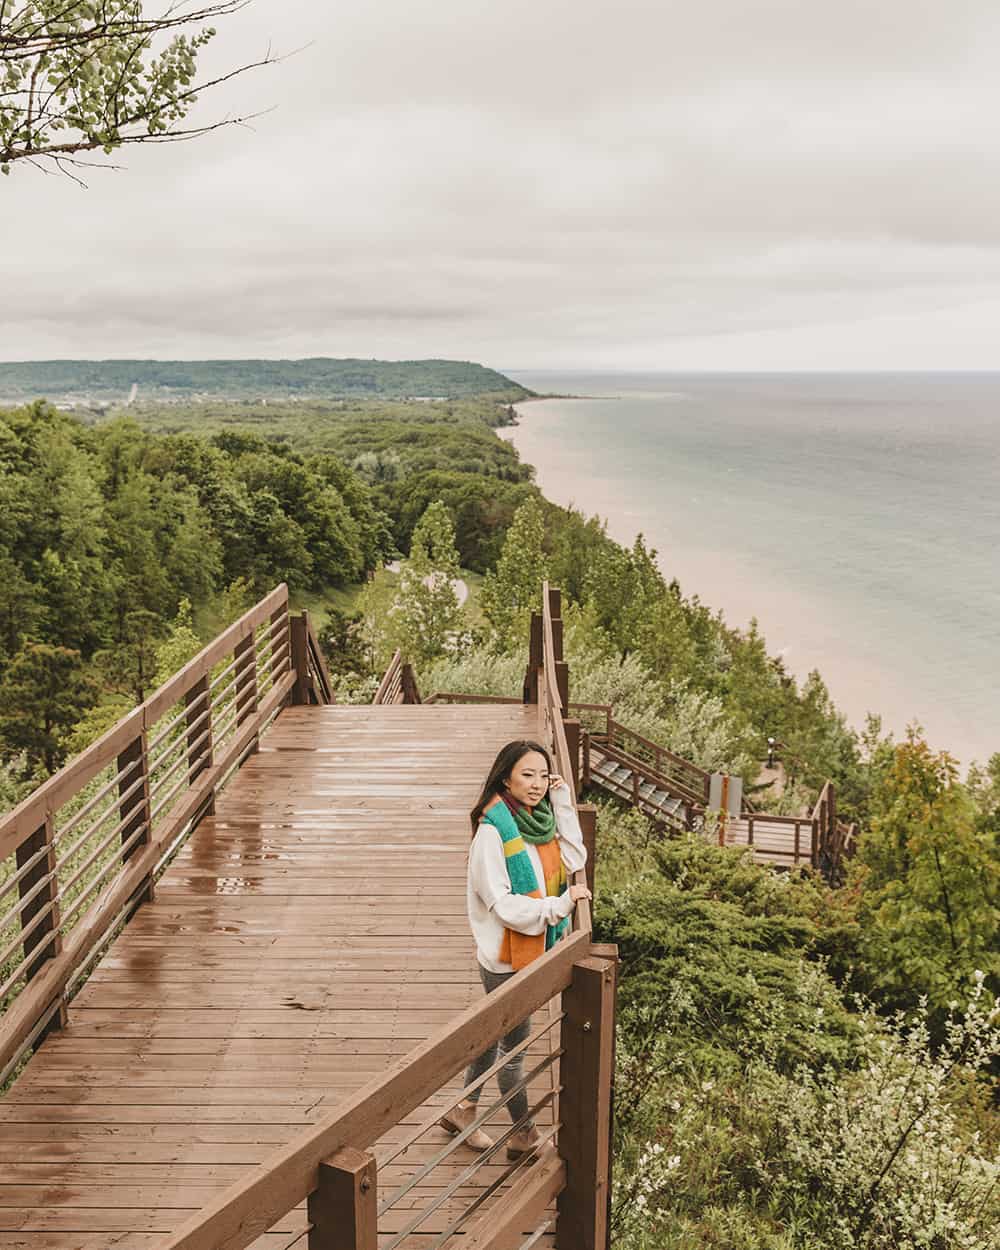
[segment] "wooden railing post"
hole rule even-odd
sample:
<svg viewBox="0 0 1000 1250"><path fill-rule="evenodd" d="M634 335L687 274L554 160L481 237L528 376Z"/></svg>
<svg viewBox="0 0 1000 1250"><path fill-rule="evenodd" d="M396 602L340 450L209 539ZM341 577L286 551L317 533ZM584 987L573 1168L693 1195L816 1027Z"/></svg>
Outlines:
<svg viewBox="0 0 1000 1250"><path fill-rule="evenodd" d="M421 704L422 701L419 692L414 671L411 664L403 663L401 671L401 684L403 696L403 703L408 705Z"/></svg>
<svg viewBox="0 0 1000 1250"><path fill-rule="evenodd" d="M309 688L307 626L307 620L304 614L289 617L291 666L296 675L296 680L292 691L291 702L295 705L309 704Z"/></svg>
<svg viewBox="0 0 1000 1250"><path fill-rule="evenodd" d="M25 960L44 942L37 958L28 963L24 972L25 982L29 981L41 971L47 961L60 952L62 943L59 931L60 921L54 840L54 825L52 813L48 811L43 825L16 848L16 866L19 870L30 860L44 851L39 860L19 881L19 897L23 899L33 894L20 908L20 922L22 930L27 928L40 911L48 908L47 913L23 940L22 948ZM47 1028L61 1028L66 1022L66 1005L62 1005L58 1014ZM37 893L33 893L41 881L48 876L49 880ZM50 940L45 941L49 934L55 934Z"/></svg>
<svg viewBox="0 0 1000 1250"><path fill-rule="evenodd" d="M608 1202L612 1083L614 1051L615 967L612 960L590 956L574 964L572 984L562 995L564 1017L561 1027L562 1058L559 1072L566 1093L559 1105L563 1123L559 1133L558 1150L566 1165L567 1183L557 1202L556 1245L559 1250L606 1250L608 1235Z"/></svg>
<svg viewBox="0 0 1000 1250"><path fill-rule="evenodd" d="M569 674L568 665L565 661L557 660L555 664L557 686L561 707L561 713L565 717L569 702Z"/></svg>
<svg viewBox="0 0 1000 1250"><path fill-rule="evenodd" d="M585 790L591 783L591 736L589 732L584 732L582 747L582 786Z"/></svg>
<svg viewBox="0 0 1000 1250"><path fill-rule="evenodd" d="M532 613L531 619L529 641L529 658L525 676L523 699L525 704L538 704L539 672L543 665L544 661L543 628L543 618L541 613Z"/></svg>
<svg viewBox="0 0 1000 1250"><path fill-rule="evenodd" d="M581 722L576 718L563 720L563 727L569 754L573 769L573 777L565 779L572 785L574 796L578 796L580 792L580 758Z"/></svg>
<svg viewBox="0 0 1000 1250"><path fill-rule="evenodd" d="M377 1179L375 1157L369 1153L346 1147L320 1164L317 1188L309 1195L307 1202L307 1216L311 1226L308 1236L308 1250L377 1250Z"/></svg>
<svg viewBox="0 0 1000 1250"><path fill-rule="evenodd" d="M577 809L585 848L587 853L586 867L585 868L588 887L593 895L595 891L596 834L597 824L597 807L592 804L580 804Z"/></svg>
<svg viewBox="0 0 1000 1250"><path fill-rule="evenodd" d="M117 758L117 767L121 777L117 786L120 798L121 842L125 843L144 825L143 833L122 853L123 864L151 841L151 803L146 733L142 732ZM144 886L137 901L143 902L153 901L154 885L151 877Z"/></svg>

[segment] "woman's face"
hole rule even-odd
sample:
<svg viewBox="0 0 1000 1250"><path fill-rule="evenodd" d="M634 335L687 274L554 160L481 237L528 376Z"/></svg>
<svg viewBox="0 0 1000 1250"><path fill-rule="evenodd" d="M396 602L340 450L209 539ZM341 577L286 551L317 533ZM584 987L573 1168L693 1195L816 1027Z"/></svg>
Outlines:
<svg viewBox="0 0 1000 1250"><path fill-rule="evenodd" d="M529 752L522 757L513 768L505 783L510 794L520 802L533 807L547 794L549 786L549 773L545 757L537 752Z"/></svg>

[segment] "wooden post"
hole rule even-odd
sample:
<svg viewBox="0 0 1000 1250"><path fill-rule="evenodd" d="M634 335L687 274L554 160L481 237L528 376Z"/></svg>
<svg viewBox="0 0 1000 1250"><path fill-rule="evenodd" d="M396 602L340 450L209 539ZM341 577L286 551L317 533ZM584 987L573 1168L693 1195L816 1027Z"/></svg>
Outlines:
<svg viewBox="0 0 1000 1250"><path fill-rule="evenodd" d="M585 868L588 887L593 895L595 888L597 809L594 804L583 804L578 806L578 813L584 844L587 854L586 866Z"/></svg>
<svg viewBox="0 0 1000 1250"><path fill-rule="evenodd" d="M309 1195L307 1202L307 1216L311 1226L308 1236L308 1250L377 1250L377 1186L376 1161L371 1153L345 1147L330 1158L320 1163L317 1188Z"/></svg>
<svg viewBox="0 0 1000 1250"><path fill-rule="evenodd" d="M617 1032L613 1029L611 1073L612 1077L610 1097L607 1204L607 1234L606 1245L601 1250L612 1250L611 1220L613 1191L612 1185L613 1171L613 1154L615 1095L614 1075L616 1070L616 1054ZM609 960L613 971L614 1001L616 1005L619 974L619 953L617 944L592 944L591 949L592 956Z"/></svg>
<svg viewBox="0 0 1000 1250"><path fill-rule="evenodd" d="M559 1107L563 1122L557 1146L567 1168L567 1185L559 1197L555 1244L559 1250L606 1250L608 1235L608 1191L614 1039L615 973L613 961L591 956L574 964L572 983L562 996L564 1016L561 1027L562 1058L559 1069L565 1092Z"/></svg>
<svg viewBox="0 0 1000 1250"><path fill-rule="evenodd" d="M591 738L590 733L585 731L583 735L582 748L582 788L585 789L591 785Z"/></svg>
<svg viewBox="0 0 1000 1250"><path fill-rule="evenodd" d="M145 824L144 832L123 853L122 859L124 863L148 844L151 838L151 803L146 734L144 730L117 758L118 773L124 773L118 784L118 796L125 796L132 787L136 787L128 797L122 797L119 810L122 823L121 840L123 844ZM153 900L155 890L151 876L139 895L138 902L148 902ZM125 774L125 769L133 764L137 765Z"/></svg>
<svg viewBox="0 0 1000 1250"><path fill-rule="evenodd" d="M413 705L422 703L412 665L404 663L401 670L401 684L404 704Z"/></svg>
<svg viewBox="0 0 1000 1250"><path fill-rule="evenodd" d="M564 659L564 630L562 618L554 614L551 621L553 640L553 658L558 663Z"/></svg>
<svg viewBox="0 0 1000 1250"><path fill-rule="evenodd" d="M568 665L565 661L557 660L555 664L557 687L561 705L561 713L565 717L568 709L569 699L569 678Z"/></svg>
<svg viewBox="0 0 1000 1250"><path fill-rule="evenodd" d="M573 771L573 778L566 778L567 782L572 785L574 796L578 796L580 791L580 749L581 727L580 721L576 718L563 720L563 727Z"/></svg>
<svg viewBox="0 0 1000 1250"><path fill-rule="evenodd" d="M561 618L561 590L550 586L548 589L548 600L549 612L553 622ZM559 637L556 643L556 659L562 658L562 644L561 625L560 630Z"/></svg>
<svg viewBox="0 0 1000 1250"><path fill-rule="evenodd" d="M307 625L305 613L289 617L291 666L296 675L296 680L291 693L291 702L296 706L310 703L309 692L310 685L308 670Z"/></svg>
<svg viewBox="0 0 1000 1250"><path fill-rule="evenodd" d="M538 699L539 671L542 667L544 662L543 649L543 616L539 613L532 613L529 640L529 660L525 676L523 702L527 704L537 704Z"/></svg>
<svg viewBox="0 0 1000 1250"><path fill-rule="evenodd" d="M52 813L47 811L45 823L16 848L16 865L19 870L31 859L44 850L46 854L18 881L19 897L23 899L32 892L42 879L52 873L51 879L20 910L20 923L23 931L44 908L51 906L45 917L23 940L23 953L26 960L45 942L36 959L29 961L24 972L25 981L29 981L41 972L46 962L58 954L62 948L58 894L58 882L55 876L56 857L54 843L54 823ZM45 1032L62 1027L66 1021L66 1012L64 1004ZM45 941L49 934L54 934L51 940Z"/></svg>

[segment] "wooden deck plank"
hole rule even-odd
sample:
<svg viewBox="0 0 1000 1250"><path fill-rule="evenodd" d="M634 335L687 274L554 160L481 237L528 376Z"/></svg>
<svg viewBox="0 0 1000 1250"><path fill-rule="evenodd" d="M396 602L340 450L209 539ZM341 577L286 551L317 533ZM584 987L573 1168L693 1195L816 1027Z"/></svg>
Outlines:
<svg viewBox="0 0 1000 1250"><path fill-rule="evenodd" d="M470 809L488 765L504 740L535 734L534 708L436 706L286 708L161 880L155 902L141 907L71 1005L69 1027L48 1039L0 1104L0 1250L151 1250L198 1207L482 995L463 900ZM416 1186L382 1221L381 1240L460 1174L473 1155L461 1149ZM446 1143L444 1131L434 1128L384 1172L384 1184L399 1184ZM385 1135L378 1150L406 1142L425 1118L462 1088L460 1075ZM255 1242L253 1250L304 1248L305 1218L300 1208ZM421 1250L475 1192L465 1185L406 1242L407 1250ZM500 1163L484 1165L481 1185L501 1174ZM531 1085L534 1099L550 1087L548 1073ZM509 1122L501 1111L489 1121L499 1133Z"/></svg>

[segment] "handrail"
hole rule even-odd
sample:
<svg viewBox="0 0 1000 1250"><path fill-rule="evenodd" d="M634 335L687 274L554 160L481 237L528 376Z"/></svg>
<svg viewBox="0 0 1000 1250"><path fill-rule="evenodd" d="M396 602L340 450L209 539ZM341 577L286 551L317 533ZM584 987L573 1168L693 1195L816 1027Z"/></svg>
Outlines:
<svg viewBox="0 0 1000 1250"><path fill-rule="evenodd" d="M403 664L401 652L398 648L393 655L372 700L372 705L382 705L400 703L403 697L402 686L402 670Z"/></svg>
<svg viewBox="0 0 1000 1250"><path fill-rule="evenodd" d="M659 772L641 760L620 749L600 742L599 750L608 757L629 768L634 775L668 792L670 797L678 799L691 814L704 814L704 799L674 779ZM604 784L605 779L591 770L591 780L600 785ZM690 818L686 823L690 828Z"/></svg>
<svg viewBox="0 0 1000 1250"><path fill-rule="evenodd" d="M304 613L306 625L307 665L314 692L320 703L331 704L336 702L334 689L324 654L308 614Z"/></svg>
<svg viewBox="0 0 1000 1250"><path fill-rule="evenodd" d="M0 1001L10 998L0 1023L0 1081L37 1037L40 1019L55 1012L63 1022L64 1000L70 985L121 918L140 898L151 897L155 875L163 860L189 832L292 691L297 678L291 661L287 587L283 583L231 625L145 700L0 820L0 862L14 860L18 895L3 903L0 930L17 927L17 937L0 952Z"/></svg>
<svg viewBox="0 0 1000 1250"><path fill-rule="evenodd" d="M367 1149L376 1139L427 1100L474 1057L511 1030L516 1025L571 984L574 964L590 952L590 932L576 932L538 959L516 977L447 1024L393 1066L340 1104L336 1110L267 1157L249 1176L229 1187L160 1244L159 1250L242 1250L317 1188L319 1164L344 1148Z"/></svg>
<svg viewBox="0 0 1000 1250"><path fill-rule="evenodd" d="M372 701L372 705L411 704L421 704L421 700L412 666L403 659L401 651L396 649Z"/></svg>
<svg viewBox="0 0 1000 1250"><path fill-rule="evenodd" d="M639 743L657 758L670 760L685 774L701 783L702 797L696 801L707 802L710 773L706 770L667 748L647 738L636 731L612 719L610 723L611 745L616 745L614 737L627 738Z"/></svg>
<svg viewBox="0 0 1000 1250"><path fill-rule="evenodd" d="M686 803L703 810L707 802L707 796L704 792L699 793L671 774L656 767L640 757L617 745L603 742L598 736L595 744L599 750L645 776L648 780L661 783L662 788L669 790L672 796L679 798Z"/></svg>

